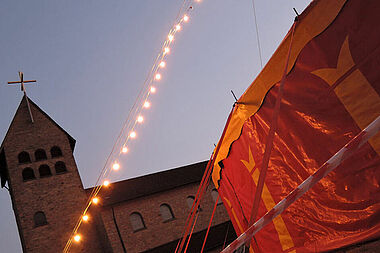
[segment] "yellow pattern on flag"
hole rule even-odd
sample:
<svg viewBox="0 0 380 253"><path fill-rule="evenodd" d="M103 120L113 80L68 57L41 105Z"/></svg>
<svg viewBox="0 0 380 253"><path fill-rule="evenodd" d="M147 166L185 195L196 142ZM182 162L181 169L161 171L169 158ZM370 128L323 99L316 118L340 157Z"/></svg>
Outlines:
<svg viewBox="0 0 380 253"><path fill-rule="evenodd" d="M242 226L237 217L236 213L233 208L230 202L227 198L224 197L225 203L227 203L228 207L230 208L233 215L233 217L238 226L238 227L240 231L241 234L242 232L243 234L244 230Z"/></svg>
<svg viewBox="0 0 380 253"><path fill-rule="evenodd" d="M289 232L284 221L280 215L273 220L274 226L278 234L281 245L284 251L294 247L294 244ZM253 173L252 172L256 165L249 147L249 161L241 160L241 161L245 166L248 170L252 178L257 186L260 173L258 169L255 169ZM271 210L276 204L273 199L265 183L262 194L262 199L267 210Z"/></svg>
<svg viewBox="0 0 380 253"><path fill-rule="evenodd" d="M347 36L342 45L337 62L337 68L326 68L313 71L312 73L326 81L331 86L337 86L334 90L337 96L360 128L363 129L370 123L380 115L380 98L378 94L357 67L352 57L349 46L349 40ZM380 134L376 134L369 142L376 152L380 155Z"/></svg>
<svg viewBox="0 0 380 253"><path fill-rule="evenodd" d="M239 99L232 113L230 122L226 130L225 136L221 144L220 149L214 161L214 167L212 177L215 186L219 189L220 169L219 162L228 156L230 145L239 138L244 122L250 117L258 111L267 93L276 83L280 81L282 76L285 65L285 59L290 42L290 36L286 36L276 51L258 76L255 80ZM294 43L289 61L288 72L292 69L299 54L308 42L325 30L331 24L345 4L347 0L325 0L321 1L313 1L310 5L307 12L297 25L294 34ZM320 15L321 12L325 15Z"/></svg>

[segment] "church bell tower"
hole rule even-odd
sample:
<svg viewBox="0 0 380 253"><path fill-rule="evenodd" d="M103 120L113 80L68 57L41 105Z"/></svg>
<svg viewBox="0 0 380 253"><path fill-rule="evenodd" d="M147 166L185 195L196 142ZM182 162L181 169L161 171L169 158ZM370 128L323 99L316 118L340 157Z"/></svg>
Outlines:
<svg viewBox="0 0 380 253"><path fill-rule="evenodd" d="M24 252L50 252L54 253L61 252L70 236L75 224L79 217L87 198L81 181L73 154L75 144L75 140L24 94L23 98L18 108L0 148L0 175L2 188L8 185L22 246ZM73 246L70 252L101 252L95 240L80 243Z"/></svg>

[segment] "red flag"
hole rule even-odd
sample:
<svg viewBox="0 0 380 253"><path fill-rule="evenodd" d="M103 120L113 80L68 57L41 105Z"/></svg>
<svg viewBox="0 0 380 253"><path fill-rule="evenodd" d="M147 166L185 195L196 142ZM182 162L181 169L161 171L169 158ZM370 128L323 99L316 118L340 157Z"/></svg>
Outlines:
<svg viewBox="0 0 380 253"><path fill-rule="evenodd" d="M259 208L258 218L262 216L306 178L313 173L327 160L380 114L380 34L377 29L380 9L380 1L331 1L325 0L313 2L301 16L295 31L294 42L278 120L278 124ZM255 236L259 249L264 252L305 252L326 251L380 236L380 135L376 135L355 154L298 200ZM238 235L247 229L269 128L277 95L280 76L285 64L285 55L290 42L287 36L262 72L240 99L233 113L218 155L214 164L213 178L233 223Z"/></svg>

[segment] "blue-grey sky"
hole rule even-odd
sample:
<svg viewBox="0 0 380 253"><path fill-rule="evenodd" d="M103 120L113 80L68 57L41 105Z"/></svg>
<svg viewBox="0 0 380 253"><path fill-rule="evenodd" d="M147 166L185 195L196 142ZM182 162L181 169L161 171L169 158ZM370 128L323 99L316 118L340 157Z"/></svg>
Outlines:
<svg viewBox="0 0 380 253"><path fill-rule="evenodd" d="M26 79L37 79L37 84L27 85L28 96L77 140L75 156L81 177L85 187L93 186L129 111L172 25L183 1L179 0L81 0L52 1L2 0L0 10L0 137L3 139L22 96L19 87L6 86L7 81L17 81L19 70L23 71ZM260 65L252 7L252 0L203 0L194 4L189 21L176 36L156 93L150 100L152 106L145 114L145 123L137 129L139 137L130 144L130 152L121 165L121 169L111 180L122 180L208 159L220 135L234 100L230 92L231 88L238 98L260 72ZM301 13L311 0L255 0L263 59L264 63L268 60L287 32L294 19L293 6ZM8 192L1 188L0 193L0 244L3 252L21 252L20 242Z"/></svg>

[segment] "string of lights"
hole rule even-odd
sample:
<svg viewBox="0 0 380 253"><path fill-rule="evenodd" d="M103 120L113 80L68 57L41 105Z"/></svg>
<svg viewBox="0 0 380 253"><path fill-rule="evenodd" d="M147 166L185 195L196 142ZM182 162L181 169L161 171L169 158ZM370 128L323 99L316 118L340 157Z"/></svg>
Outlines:
<svg viewBox="0 0 380 253"><path fill-rule="evenodd" d="M174 23L169 32L165 40L159 53L155 59L152 67L145 80L139 93L136 98L135 102L130 110L128 115L116 140L108 157L104 166L101 171L99 176L89 196L85 206L63 250L64 253L69 252L73 242L80 243L82 236L79 232L80 227L82 224L90 221L89 209L93 205L100 203L99 193L102 188L110 185L109 177L112 172L121 169L121 165L118 163L120 156L127 154L130 148L129 143L132 140L137 138L137 128L138 124L142 124L144 120L143 112L151 107L150 97L157 91L157 83L162 80L162 73L166 66L166 58L170 53L170 47L174 41L175 35L182 30L182 26L190 20L190 13L193 8L194 2L201 2L201 0L184 0L178 13Z"/></svg>

